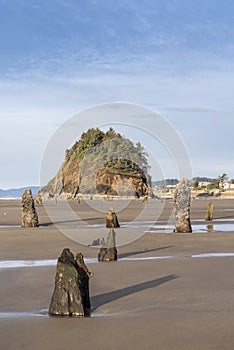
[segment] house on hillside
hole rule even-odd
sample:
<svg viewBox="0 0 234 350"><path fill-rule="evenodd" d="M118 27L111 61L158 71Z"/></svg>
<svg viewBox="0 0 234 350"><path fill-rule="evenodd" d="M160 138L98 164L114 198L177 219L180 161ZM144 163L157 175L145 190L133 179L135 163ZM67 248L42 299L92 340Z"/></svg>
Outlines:
<svg viewBox="0 0 234 350"><path fill-rule="evenodd" d="M223 182L225 183L220 183L219 186L220 187L224 189L225 190L234 190L234 184L230 182Z"/></svg>
<svg viewBox="0 0 234 350"><path fill-rule="evenodd" d="M205 181L201 181L198 183L198 187L206 187L212 182Z"/></svg>

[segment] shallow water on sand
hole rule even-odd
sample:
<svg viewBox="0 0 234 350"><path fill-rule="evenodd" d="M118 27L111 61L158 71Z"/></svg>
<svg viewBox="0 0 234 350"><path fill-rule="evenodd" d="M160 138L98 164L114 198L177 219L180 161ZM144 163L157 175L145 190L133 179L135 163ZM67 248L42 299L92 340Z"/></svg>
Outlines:
<svg viewBox="0 0 234 350"><path fill-rule="evenodd" d="M129 228L134 229L150 229L143 232L149 232L154 233L152 232L158 233L162 232L165 233L169 233L173 232L174 226L172 222L162 221L134 221L130 222L122 222L121 227L116 229L116 231ZM200 223L204 220L196 219L191 221L193 232L212 231L219 231L223 232L234 231L234 218L219 218L209 222ZM105 224L95 224L89 225L83 227L86 228L92 229L101 228L105 228ZM213 230L209 227L208 229L208 225L213 225ZM224 221L226 223L220 223ZM82 228L83 226L78 226Z"/></svg>
<svg viewBox="0 0 234 350"><path fill-rule="evenodd" d="M207 222L203 224L197 224L193 222L191 223L192 227L193 233L206 232L225 232L234 231L234 221L232 220L233 223L222 223L216 222L219 220L211 222ZM155 226L151 226L151 229L144 231L146 233L172 233L175 226L171 225L153 225ZM228 220L224 220L220 219L219 221L230 221Z"/></svg>
<svg viewBox="0 0 234 350"><path fill-rule="evenodd" d="M6 261L0 261L0 270L3 269L19 268L32 267L37 267L56 266L57 262L57 260L14 260L8 261L4 260ZM117 262L117 263L130 261L129 262L143 261L164 260L174 259L177 257L173 255L167 255L165 256L158 256L136 257L129 257L119 258ZM218 253L205 253L201 254L191 255L190 258L198 258L219 257L233 257L234 253L233 252L225 253L220 252ZM98 259L96 258L86 258L85 261L86 264L93 264L98 263ZM190 256L186 256L187 259Z"/></svg>
<svg viewBox="0 0 234 350"><path fill-rule="evenodd" d="M44 259L46 260L8 260L0 261L0 269L11 268L31 267L41 267L52 266L56 266L57 262L57 260L48 260ZM86 264L90 264L97 263L99 259L95 258L85 258L84 260Z"/></svg>
<svg viewBox="0 0 234 350"><path fill-rule="evenodd" d="M234 257L234 253L206 253L204 254L198 254L190 256L193 258L203 258L218 257Z"/></svg>
<svg viewBox="0 0 234 350"><path fill-rule="evenodd" d="M46 317L48 316L48 312L47 314L43 314L42 312L35 313L37 312L0 312L0 319L4 318L18 318L35 317Z"/></svg>
<svg viewBox="0 0 234 350"><path fill-rule="evenodd" d="M39 317L50 317L48 313L48 309L47 309L36 312L0 312L0 319L23 318L29 318L34 317L32 318ZM91 313L90 317L95 318L110 316L111 315L106 313L96 312L95 311ZM59 317L63 318L62 316ZM58 317L60 316L55 316Z"/></svg>
<svg viewBox="0 0 234 350"><path fill-rule="evenodd" d="M18 225L0 225L0 229L3 228L18 228L22 226Z"/></svg>

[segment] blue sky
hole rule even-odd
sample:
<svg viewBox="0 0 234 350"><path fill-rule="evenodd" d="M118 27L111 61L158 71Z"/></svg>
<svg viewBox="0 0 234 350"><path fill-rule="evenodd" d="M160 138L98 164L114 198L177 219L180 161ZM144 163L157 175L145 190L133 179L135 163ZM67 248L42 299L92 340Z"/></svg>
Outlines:
<svg viewBox="0 0 234 350"><path fill-rule="evenodd" d="M0 188L5 188L39 184L40 166L44 151L50 139L58 127L70 117L79 111L97 104L118 101L135 103L153 109L166 119L179 132L190 154L194 177L198 175L215 177L225 171L232 179L234 175L233 149L234 109L234 3L230 0L148 0L144 1L136 0L83 0L49 1L0 0L0 41L1 45L0 66L0 104L1 142L0 161L1 167ZM166 178L177 176L163 152L158 151L158 161L163 164Z"/></svg>

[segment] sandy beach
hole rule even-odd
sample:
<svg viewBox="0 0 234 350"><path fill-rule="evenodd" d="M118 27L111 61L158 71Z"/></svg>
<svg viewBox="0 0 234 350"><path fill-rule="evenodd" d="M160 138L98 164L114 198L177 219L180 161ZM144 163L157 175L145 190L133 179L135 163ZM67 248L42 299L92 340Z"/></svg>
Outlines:
<svg viewBox="0 0 234 350"><path fill-rule="evenodd" d="M209 200L200 199L192 202L191 215L194 234L174 234L165 229L173 207L172 201L166 201L165 206L156 220L156 209L160 205L156 199L151 204L146 204L145 221L155 220L154 226L141 222L131 228L128 224L134 221L144 207L140 201L134 201L118 214L119 222L124 224L123 233L134 229L142 234L138 240L118 248L118 262L106 263L96 263L98 249L78 244L61 233L58 226L52 224L42 204L37 206L40 228L20 228L21 213L19 200L0 200L0 273L1 277L0 294L0 349L9 349L80 349L115 350L148 349L187 349L232 349L234 340L233 326L234 322L234 281L233 277L234 257L234 200L214 200L214 213L213 230L209 233L204 218ZM92 307L92 317L83 319L61 318L48 317L47 312L53 290L57 257L66 246L75 253L81 251L87 259L88 269L94 273L94 277L90 279L90 291ZM69 204L83 221L91 225L99 225L97 229L105 231L103 214L90 208L83 200L79 205L74 201ZM69 227L74 230L78 222L72 222ZM115 209L115 201L107 204ZM17 266L21 261L22 267Z"/></svg>

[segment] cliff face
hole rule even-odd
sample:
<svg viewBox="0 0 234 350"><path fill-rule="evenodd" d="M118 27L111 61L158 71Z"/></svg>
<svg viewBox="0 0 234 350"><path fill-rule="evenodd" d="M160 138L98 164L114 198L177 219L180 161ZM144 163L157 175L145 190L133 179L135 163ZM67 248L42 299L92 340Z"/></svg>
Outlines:
<svg viewBox="0 0 234 350"><path fill-rule="evenodd" d="M143 172L139 171L139 172L133 175L122 174L114 173L104 168L101 168L98 173L96 180L96 187L98 192L104 194L108 194L116 196L135 196L138 198L144 196L148 194L149 188L146 177Z"/></svg>
<svg viewBox="0 0 234 350"><path fill-rule="evenodd" d="M47 185L42 188L39 193L43 199L48 199L60 196L64 196L68 199L72 198L76 198L79 190L79 183L78 179L79 169L79 165L77 161L69 162L65 161L53 179L49 181Z"/></svg>
<svg viewBox="0 0 234 350"><path fill-rule="evenodd" d="M47 199L60 196L64 197L68 199L77 198L83 195L93 195L95 194L117 196L134 196L138 198L147 195L149 191L149 177L146 171L141 169L139 165L133 162L125 159L118 159L116 155L112 157L110 161L106 160L106 148L110 154L110 150L106 145L106 140L103 147L103 143L96 143L95 156L92 154L85 158L84 154L88 153L83 151L84 147L82 143L82 157L79 157L80 147L80 141L66 152L66 158L55 177L45 186L41 190L38 194L44 199ZM106 138L106 134L102 133L98 128L98 135L100 140L100 131ZM111 131L111 136L114 136L119 135ZM118 136L121 141L123 137ZM111 138L113 143L113 138Z"/></svg>
<svg viewBox="0 0 234 350"><path fill-rule="evenodd" d="M81 195L92 195L96 193L101 195L122 196L134 196L138 198L147 195L149 191L149 187L146 176L140 172L134 176L115 173L113 173L106 169L101 169L98 173L96 177L92 174L83 177L79 176L79 164L75 162L73 163L64 163L56 175L47 185L43 187L39 193L43 199L49 199L55 197L62 196L68 199L77 198Z"/></svg>

